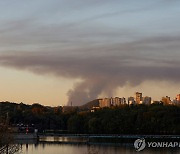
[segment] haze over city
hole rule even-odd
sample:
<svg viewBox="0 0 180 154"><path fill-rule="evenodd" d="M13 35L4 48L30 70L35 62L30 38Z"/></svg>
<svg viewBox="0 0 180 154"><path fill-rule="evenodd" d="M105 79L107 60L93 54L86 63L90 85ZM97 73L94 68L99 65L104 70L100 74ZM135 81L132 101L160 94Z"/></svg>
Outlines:
<svg viewBox="0 0 180 154"><path fill-rule="evenodd" d="M69 104L72 100L74 105L80 105L97 98L106 97L127 97L132 95L136 91L141 91L145 95L151 96L155 100L167 95L173 98L180 93L180 51L179 53L180 45L180 1L174 0L170 1L164 0L158 0L146 1L140 0L136 1L128 0L113 1L105 0L101 1L95 0L57 0L49 1L38 0L24 1L25 0L5 1L0 0L0 5L0 101L24 102L31 104L37 102L42 104L55 106Z"/></svg>

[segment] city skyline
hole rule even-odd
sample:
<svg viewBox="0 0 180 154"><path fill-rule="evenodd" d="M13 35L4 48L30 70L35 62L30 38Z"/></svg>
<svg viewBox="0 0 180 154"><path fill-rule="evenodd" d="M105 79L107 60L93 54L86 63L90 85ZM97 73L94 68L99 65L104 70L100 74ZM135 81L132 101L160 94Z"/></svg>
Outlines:
<svg viewBox="0 0 180 154"><path fill-rule="evenodd" d="M159 102L160 104L160 102L164 104L165 105L180 105L180 94L178 94L174 97L172 98L167 95L166 96L162 96L161 99L157 100L155 100L150 96L148 95L144 96L142 92L135 92L133 97L132 95L126 98L124 97L120 97L118 96L114 97L98 98L99 103L99 107L109 107L113 106L130 105L134 105L143 104L148 105Z"/></svg>
<svg viewBox="0 0 180 154"><path fill-rule="evenodd" d="M134 104L135 105L142 104L149 105L151 104L160 102L164 104L165 105L179 105L180 103L180 93L179 93L172 97L168 95L161 96L160 99L155 99L149 95L143 95L143 92L134 92L134 95L130 95L126 97L122 96L118 96L102 97L96 98L93 100L89 100L89 102L83 102L83 103L79 105L75 104L73 104L73 100L69 103L71 104L59 104L55 105L51 104L47 104L48 105L47 106L58 107L73 107L82 106L87 104L93 101L99 101L99 107L104 106L102 105L100 105L102 101L104 101L106 105L105 104L104 107L116 106L125 105L130 105ZM26 102L13 102L9 101L5 100L7 101L0 101L1 102L15 103L19 104L23 103L31 105L35 104L46 105L47 105L42 103L42 104L39 102L35 102L30 104ZM106 104L109 103L109 105Z"/></svg>
<svg viewBox="0 0 180 154"><path fill-rule="evenodd" d="M145 1L141 0L135 1L128 0L116 1L76 0L78 1L68 0L69 1L62 0L46 1L38 0L26 1L20 0L15 2L7 1L0 1L0 78L0 101L23 102L32 104L37 102L46 105L64 105L73 101L74 104L79 105L99 97L106 97L113 96L128 97L135 91L142 91L146 95L152 96L155 100L159 100L163 96L168 96L172 97L180 92L180 74L179 70L180 44L180 27L179 12L180 2L175 0L174 1L160 0Z"/></svg>

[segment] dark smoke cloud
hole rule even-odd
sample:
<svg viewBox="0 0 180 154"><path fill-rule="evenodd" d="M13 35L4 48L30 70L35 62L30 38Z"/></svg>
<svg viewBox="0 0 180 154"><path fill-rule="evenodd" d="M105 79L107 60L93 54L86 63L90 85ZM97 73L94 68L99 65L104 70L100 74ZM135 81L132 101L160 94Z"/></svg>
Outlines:
<svg viewBox="0 0 180 154"><path fill-rule="evenodd" d="M43 5L30 2L31 6L36 6L37 8L24 17L1 21L0 32L0 64L1 66L30 71L42 75L53 75L57 77L63 77L71 79L81 79L67 94L69 98L68 103L72 101L74 105L79 105L96 98L103 93L111 97L118 87L126 84L127 82L132 85L137 85L146 80L165 80L179 82L180 76L180 51L179 15L177 9L179 2L176 0L171 1L163 0L155 0L151 2L135 1L113 1L105 0L101 1L95 0L59 1L57 0L53 2L49 1Z"/></svg>
<svg viewBox="0 0 180 154"><path fill-rule="evenodd" d="M163 38L150 38L137 41L129 43L121 44L113 44L99 47L91 49L87 48L77 50L77 49L69 51L67 54L60 52L14 52L5 53L0 55L0 65L8 67L13 67L17 69L22 69L34 72L34 73L43 75L43 74L47 75L51 74L72 79L79 78L83 80L75 84L73 89L69 90L68 94L69 102L73 101L73 104L82 104L87 101L97 98L99 94L104 93L108 96L112 96L115 91L118 87L123 85L128 82L132 85L137 85L146 80L171 80L179 82L180 76L180 62L177 56L173 57L171 53L180 54L176 53L180 38L178 37L167 37ZM157 53L158 57L157 58L155 52L152 56L153 51L157 50L161 47L161 52ZM174 48L171 48L171 51L166 50L166 47L170 46L173 43ZM89 52L92 50L94 52ZM84 52L80 50L84 50Z"/></svg>

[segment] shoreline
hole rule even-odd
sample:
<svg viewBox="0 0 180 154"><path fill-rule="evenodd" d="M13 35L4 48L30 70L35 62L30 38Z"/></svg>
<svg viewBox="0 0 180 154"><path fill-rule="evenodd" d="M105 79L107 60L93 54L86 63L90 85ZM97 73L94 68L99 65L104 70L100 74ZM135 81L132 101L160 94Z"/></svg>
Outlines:
<svg viewBox="0 0 180 154"><path fill-rule="evenodd" d="M157 141L170 142L175 141L180 143L180 135L128 135L102 134L54 134L48 135L50 134L42 135L43 134L37 135L37 138L35 138L34 139L33 134L20 134L18 137L18 134L16 134L15 143L22 144L71 144L80 145L84 144L91 145L112 145L119 146L126 145L124 146L130 145L132 146L133 145L135 140L142 138L143 138L147 141Z"/></svg>
<svg viewBox="0 0 180 154"><path fill-rule="evenodd" d="M163 138L170 139L180 139L180 135L144 135L146 134L141 135L125 134L127 135L123 134L62 134L48 133L44 134L40 133L36 134L37 133L27 133L29 134L23 133L12 133L14 137L14 139L35 139L47 137L70 137L75 138L75 137L79 138L83 137L81 138L113 138L128 139L145 138L154 138L159 139Z"/></svg>
<svg viewBox="0 0 180 154"><path fill-rule="evenodd" d="M53 136L58 137L80 137L95 138L123 138L121 139L126 138L124 139L128 138L126 139L131 138L133 139L138 138L168 138L166 139L171 138L180 139L180 135L130 135L132 134L128 135L112 134L52 134L48 133L50 134L39 134L40 139L42 137L50 137L48 136L53 137Z"/></svg>

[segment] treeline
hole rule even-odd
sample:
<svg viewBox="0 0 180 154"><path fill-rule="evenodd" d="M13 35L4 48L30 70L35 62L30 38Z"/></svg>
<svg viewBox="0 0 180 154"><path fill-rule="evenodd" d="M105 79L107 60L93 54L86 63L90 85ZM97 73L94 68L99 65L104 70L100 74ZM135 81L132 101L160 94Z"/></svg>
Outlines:
<svg viewBox="0 0 180 154"><path fill-rule="evenodd" d="M13 137L11 135L9 129L8 131L8 126L6 125L6 121L3 121L5 120L0 118L0 123L1 121L0 126L0 148L12 142L13 141Z"/></svg>
<svg viewBox="0 0 180 154"><path fill-rule="evenodd" d="M127 106L127 105L119 107L110 108L106 108L100 109L94 112L86 111L82 111L76 110L69 112L62 112L62 107L55 107L57 108L50 107L46 107L39 104L28 105L22 104L9 103L0 103L0 116L6 118L8 111L8 116L10 124L17 124L21 123L26 124L33 124L41 133L45 130L63 130L69 133L81 133L104 134L180 134L180 107L178 106L158 104L153 104L149 106L145 105Z"/></svg>

